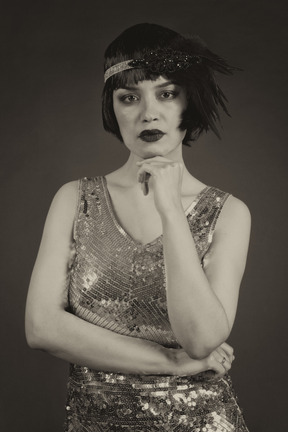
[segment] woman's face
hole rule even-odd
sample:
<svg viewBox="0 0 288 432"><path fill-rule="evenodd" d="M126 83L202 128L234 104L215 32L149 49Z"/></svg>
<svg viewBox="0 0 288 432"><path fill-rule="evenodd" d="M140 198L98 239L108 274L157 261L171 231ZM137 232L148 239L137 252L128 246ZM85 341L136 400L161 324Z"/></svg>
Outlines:
<svg viewBox="0 0 288 432"><path fill-rule="evenodd" d="M124 143L131 152L143 159L156 156L167 156L181 146L186 131L179 130L179 126L182 120L182 115L187 105L187 98L184 88L163 77L160 77L154 81L147 80L115 90L113 94L113 105L115 114Z"/></svg>

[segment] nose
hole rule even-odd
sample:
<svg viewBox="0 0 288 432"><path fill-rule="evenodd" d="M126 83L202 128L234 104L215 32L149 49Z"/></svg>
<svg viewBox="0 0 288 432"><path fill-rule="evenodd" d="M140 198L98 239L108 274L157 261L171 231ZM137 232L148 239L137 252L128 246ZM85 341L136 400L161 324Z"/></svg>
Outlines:
<svg viewBox="0 0 288 432"><path fill-rule="evenodd" d="M159 117L159 115L157 107L157 103L156 101L149 98L150 99L143 100L142 113L141 112L142 120L143 122L148 123L155 121L157 121Z"/></svg>

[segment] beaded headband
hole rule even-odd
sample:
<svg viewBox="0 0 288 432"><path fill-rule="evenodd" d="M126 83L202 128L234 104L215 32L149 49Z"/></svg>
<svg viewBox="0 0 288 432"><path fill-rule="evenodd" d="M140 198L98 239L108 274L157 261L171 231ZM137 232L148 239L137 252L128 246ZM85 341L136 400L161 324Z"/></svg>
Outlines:
<svg viewBox="0 0 288 432"><path fill-rule="evenodd" d="M191 55L181 52L170 49L161 49L157 50L151 51L141 59L132 59L121 62L114 65L106 70L104 76L104 83L112 76L120 72L131 69L137 68L141 68L149 71L156 74L162 74L168 72L174 72L177 70L185 70L193 65L198 64L202 62L202 58L198 55Z"/></svg>

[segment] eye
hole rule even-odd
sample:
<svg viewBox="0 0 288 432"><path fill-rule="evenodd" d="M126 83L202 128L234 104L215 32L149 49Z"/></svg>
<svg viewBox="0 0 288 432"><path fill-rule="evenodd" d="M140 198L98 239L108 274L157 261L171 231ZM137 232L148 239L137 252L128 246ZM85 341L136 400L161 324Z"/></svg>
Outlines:
<svg viewBox="0 0 288 432"><path fill-rule="evenodd" d="M126 94L120 97L120 101L126 104L130 104L138 101L139 99L137 95L131 94Z"/></svg>
<svg viewBox="0 0 288 432"><path fill-rule="evenodd" d="M163 99L168 100L176 98L178 94L178 92L173 90L167 90L163 92L162 92L160 96Z"/></svg>

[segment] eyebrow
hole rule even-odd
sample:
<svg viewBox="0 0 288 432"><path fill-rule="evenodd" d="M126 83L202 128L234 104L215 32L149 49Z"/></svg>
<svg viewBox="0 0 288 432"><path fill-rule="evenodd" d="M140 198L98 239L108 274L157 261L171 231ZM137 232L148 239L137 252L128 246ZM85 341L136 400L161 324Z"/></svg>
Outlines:
<svg viewBox="0 0 288 432"><path fill-rule="evenodd" d="M156 88L161 88L166 87L170 85L179 85L174 81L170 80L161 84L157 85L156 84ZM130 91L137 90L137 87L135 86L131 86L125 85L125 86L118 88L121 89L128 90Z"/></svg>

